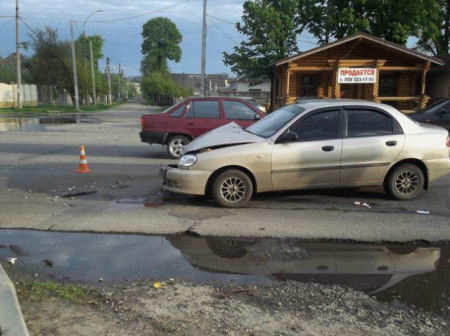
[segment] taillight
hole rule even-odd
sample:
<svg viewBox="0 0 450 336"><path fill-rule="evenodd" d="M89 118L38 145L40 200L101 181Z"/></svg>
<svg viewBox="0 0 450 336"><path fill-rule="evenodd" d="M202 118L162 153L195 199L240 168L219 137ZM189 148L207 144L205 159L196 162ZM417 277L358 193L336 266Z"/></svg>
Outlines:
<svg viewBox="0 0 450 336"><path fill-rule="evenodd" d="M449 147L450 147L450 135L448 135L446 141L446 146Z"/></svg>
<svg viewBox="0 0 450 336"><path fill-rule="evenodd" d="M143 117L141 117L141 128L144 129L145 127L145 118Z"/></svg>

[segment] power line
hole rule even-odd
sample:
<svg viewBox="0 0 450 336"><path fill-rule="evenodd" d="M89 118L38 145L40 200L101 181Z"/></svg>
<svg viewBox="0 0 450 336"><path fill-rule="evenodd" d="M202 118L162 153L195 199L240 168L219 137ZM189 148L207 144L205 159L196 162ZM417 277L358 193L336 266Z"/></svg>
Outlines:
<svg viewBox="0 0 450 336"><path fill-rule="evenodd" d="M14 21L15 19L14 17L13 19L1 25L0 26L1 27L2 27Z"/></svg>
<svg viewBox="0 0 450 336"><path fill-rule="evenodd" d="M230 24L235 25L237 24L229 21L228 21L212 16L208 14L207 16L211 18L215 19L219 21L221 21L225 23L229 23Z"/></svg>
<svg viewBox="0 0 450 336"><path fill-rule="evenodd" d="M187 2L192 1L190 0L186 0L179 3L157 10L134 16L117 19L108 20L98 21L92 21L89 23L98 23L113 22L127 20L136 18L159 12L164 11L171 8L178 6ZM81 23L81 21L77 21L80 23Z"/></svg>
<svg viewBox="0 0 450 336"><path fill-rule="evenodd" d="M236 44L238 44L240 43L236 41L229 36L210 18L212 17L208 15L208 17L213 24L229 39Z"/></svg>
<svg viewBox="0 0 450 336"><path fill-rule="evenodd" d="M19 18L22 23L35 35L37 35L35 31L20 17L21 18Z"/></svg>

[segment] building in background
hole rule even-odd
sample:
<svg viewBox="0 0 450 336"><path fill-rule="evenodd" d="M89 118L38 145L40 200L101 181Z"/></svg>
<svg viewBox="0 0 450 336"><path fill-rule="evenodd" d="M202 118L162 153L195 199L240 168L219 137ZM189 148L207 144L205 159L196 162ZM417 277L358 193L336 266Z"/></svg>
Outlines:
<svg viewBox="0 0 450 336"><path fill-rule="evenodd" d="M425 107L430 97L426 93L426 80L427 72L434 67L445 65L443 60L407 48L361 32L273 63L268 68L271 79L271 110L294 102L297 98L334 98L361 99L389 104L406 113Z"/></svg>

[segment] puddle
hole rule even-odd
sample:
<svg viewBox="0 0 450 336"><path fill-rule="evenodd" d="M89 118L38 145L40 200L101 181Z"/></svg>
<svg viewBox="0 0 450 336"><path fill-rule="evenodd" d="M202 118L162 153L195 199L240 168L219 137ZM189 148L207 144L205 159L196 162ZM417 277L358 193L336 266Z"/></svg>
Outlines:
<svg viewBox="0 0 450 336"><path fill-rule="evenodd" d="M36 117L25 117L21 116L17 117L0 117L0 132L3 131L7 132L10 131L45 131L45 125L69 124L76 123L76 114L72 114L70 115L56 115ZM96 121L85 115L80 115L80 123L93 123Z"/></svg>
<svg viewBox="0 0 450 336"><path fill-rule="evenodd" d="M97 283L101 277L107 283L127 280L148 279L165 279L171 277L183 277L199 283L211 281L224 282L234 281L239 284L266 283L275 280L288 280L326 284L337 284L362 291L383 301L392 302L398 306L413 305L419 308L436 313L446 318L450 318L450 246L401 246L364 244L307 242L296 239L260 239L200 238L188 236L171 236L165 237L130 235L47 232L24 230L0 230L0 259L18 257L15 265L4 265L8 269L44 280L50 278L62 281Z"/></svg>

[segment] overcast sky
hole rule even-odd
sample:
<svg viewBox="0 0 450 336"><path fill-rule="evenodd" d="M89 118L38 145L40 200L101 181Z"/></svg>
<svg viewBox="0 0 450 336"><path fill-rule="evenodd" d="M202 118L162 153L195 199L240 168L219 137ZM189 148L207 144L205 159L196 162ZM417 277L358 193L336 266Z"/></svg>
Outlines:
<svg viewBox="0 0 450 336"><path fill-rule="evenodd" d="M161 16L169 18L175 23L183 36L182 47L182 57L179 63L169 62L173 73L201 73L201 39L203 0L165 0L161 1L147 0L124 1L120 0L97 1L93 0L55 0L51 1L19 0L20 16L24 22L20 22L20 42L30 41L29 33L36 28L42 29L47 25L58 30L61 39L70 39L70 19L77 22L74 28L75 39L83 31L83 23L89 15L99 9L104 10L93 15L86 21L85 28L86 35L100 34L105 40L103 49L104 59L100 61L101 70L105 68L106 57L110 57L113 68L121 64L126 76L140 75L140 70L142 35L142 25L150 19ZM239 44L245 37L237 32L235 23L241 20L244 0L208 0L207 5L208 21L206 73L227 73L232 75L230 68L223 64L223 51L232 52L235 45ZM0 6L0 27L1 31L0 56L6 57L15 51L15 0L2 0ZM302 50L314 47L312 38L308 44L298 44ZM21 50L24 54L31 55L33 50ZM118 72L116 67L113 71Z"/></svg>

